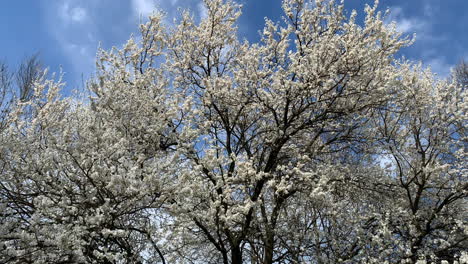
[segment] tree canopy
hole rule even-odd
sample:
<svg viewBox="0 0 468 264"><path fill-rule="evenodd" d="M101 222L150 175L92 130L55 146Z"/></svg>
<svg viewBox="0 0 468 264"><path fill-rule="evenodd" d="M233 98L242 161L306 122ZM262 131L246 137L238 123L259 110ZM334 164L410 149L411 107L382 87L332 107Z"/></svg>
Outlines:
<svg viewBox="0 0 468 264"><path fill-rule="evenodd" d="M82 101L61 96L62 82L34 76L33 92L22 93L8 108L0 129L0 263L227 263L464 263L468 261L467 190L466 86L460 76L442 81L418 64L396 58L396 53L413 41L397 31L395 24L384 23L386 14L377 11L377 4L365 7L365 20L360 24L355 11L347 15L342 4L326 0L283 0L284 19L280 22L266 20L260 43L251 43L238 37L237 22L242 7L233 1L205 0L207 16L198 21L187 11L171 26L163 22L164 15L156 12L140 28L140 36L130 38L124 47L98 51L96 77L88 81L89 98Z"/></svg>

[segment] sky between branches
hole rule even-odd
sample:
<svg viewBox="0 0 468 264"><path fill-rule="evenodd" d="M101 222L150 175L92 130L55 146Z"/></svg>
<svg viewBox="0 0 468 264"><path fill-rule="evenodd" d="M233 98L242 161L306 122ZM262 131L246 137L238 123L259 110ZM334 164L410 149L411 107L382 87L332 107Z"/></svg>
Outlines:
<svg viewBox="0 0 468 264"><path fill-rule="evenodd" d="M178 8L190 9L198 19L205 14L201 0L64 0L58 1L40 0L3 1L0 10L0 32L2 37L0 59L5 60L11 65L19 63L25 56L38 52L45 65L53 72L58 72L61 66L65 74L64 79L67 83L67 90L83 86L82 81L87 79L94 71L94 58L99 44L106 49L116 46L121 47L132 33L136 33L139 22L143 20L155 9L160 9L167 13L167 24L179 13ZM468 59L468 23L468 0L380 0L379 10L391 9L390 19L398 23L398 27L403 33L411 35L416 32L416 42L410 47L404 49L399 53L412 60L421 61L443 77L448 75L451 67L463 58ZM239 37L254 42L259 40L259 31L263 28L264 18L268 17L274 21L279 21L282 13L280 0L239 0L243 5L243 13L239 22ZM373 4L373 0L346 0L345 4L348 14L355 8L362 20L364 4Z"/></svg>

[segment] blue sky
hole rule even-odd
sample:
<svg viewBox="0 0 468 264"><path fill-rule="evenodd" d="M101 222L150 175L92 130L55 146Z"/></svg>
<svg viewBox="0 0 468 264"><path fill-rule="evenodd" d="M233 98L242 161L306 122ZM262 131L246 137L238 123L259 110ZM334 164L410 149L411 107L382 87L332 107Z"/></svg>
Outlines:
<svg viewBox="0 0 468 264"><path fill-rule="evenodd" d="M197 17L203 14L200 0L16 0L2 1L0 12L0 32L1 36L0 47L0 58L14 67L26 56L39 51L43 63L53 71L59 71L61 66L65 74L64 78L67 83L67 90L82 86L82 81L94 72L94 59L99 42L105 49L115 46L121 46L137 28L138 22L156 8L165 11L170 19L178 14L178 7L191 9ZM447 76L451 67L463 58L468 58L468 0L380 0L379 6L382 11L388 8L392 11L390 18L398 23L398 28L406 34L416 33L416 42L410 47L404 49L399 53L410 59L421 61L426 65L430 65L435 72L442 76ZM265 16L277 21L281 15L281 0L239 0L243 5L243 13L239 22L239 35L253 42L258 40ZM345 0L347 10L356 9L361 15L365 3L373 4L373 0Z"/></svg>

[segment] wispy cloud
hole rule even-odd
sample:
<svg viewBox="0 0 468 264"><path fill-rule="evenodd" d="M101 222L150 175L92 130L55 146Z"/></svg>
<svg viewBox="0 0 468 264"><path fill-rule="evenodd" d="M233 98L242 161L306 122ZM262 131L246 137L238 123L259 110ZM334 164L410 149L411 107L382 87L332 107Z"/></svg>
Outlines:
<svg viewBox="0 0 468 264"><path fill-rule="evenodd" d="M55 39L57 45L65 56L67 61L62 62L72 66L64 69L67 75L72 75L67 78L79 82L80 76L83 75L86 77L93 73L94 69L94 60L97 47L97 43L94 38L95 34L94 18L92 16L92 5L89 5L87 1L79 0L62 0L64 1L51 3L47 1L47 20L48 30ZM71 84L76 86L76 83Z"/></svg>
<svg viewBox="0 0 468 264"><path fill-rule="evenodd" d="M95 70L95 55L100 42L105 49L114 46L121 46L132 32L137 32L136 24L143 21L155 11L161 11L166 14L166 22L169 26L179 14L179 8L192 10L195 17L201 18L206 16L207 12L202 0L129 0L117 5L113 0L101 0L97 1L81 0L72 0L52 1L42 0L49 32L55 38L56 44L64 55L68 66L65 70L75 82L80 81L82 75L86 78L93 74Z"/></svg>
<svg viewBox="0 0 468 264"><path fill-rule="evenodd" d="M451 71L454 66L448 63L445 57L439 56L441 57L435 57L427 61L425 64L426 65L431 68L431 71L437 74L439 78L445 78L449 76Z"/></svg>
<svg viewBox="0 0 468 264"><path fill-rule="evenodd" d="M150 15L156 8L155 1L153 0L132 0L131 3L134 14L134 15L139 16L141 15L142 16L146 17Z"/></svg>
<svg viewBox="0 0 468 264"><path fill-rule="evenodd" d="M161 11L166 14L166 22L169 23L175 18L179 15L179 8L192 10L197 15L199 19L204 19L207 15L207 11L204 5L203 0L131 0L131 3L133 15L139 18L147 18L152 12L156 11Z"/></svg>
<svg viewBox="0 0 468 264"><path fill-rule="evenodd" d="M80 22L84 21L87 17L87 13L85 9L80 7L77 7L72 9L70 15L71 15L71 19L75 22Z"/></svg>
<svg viewBox="0 0 468 264"><path fill-rule="evenodd" d="M428 67L441 78L449 77L448 76L453 65L447 62L447 58L441 55L437 48L437 43L442 43L445 39L444 35L434 33L434 21L436 21L434 8L432 4L427 1L422 8L420 15L411 15L399 6L394 6L390 8L390 14L386 22L388 23L395 22L397 30L405 35L416 34L416 40L413 51L423 60L424 64Z"/></svg>
<svg viewBox="0 0 468 264"><path fill-rule="evenodd" d="M83 7L78 5L74 6L71 5L74 4L70 1L64 1L59 9L59 14L62 20L67 23L81 23L85 22L88 18L88 14L87 10Z"/></svg>
<svg viewBox="0 0 468 264"><path fill-rule="evenodd" d="M203 19L207 17L208 15L208 11L206 7L202 1L201 1L197 4L198 14L200 19Z"/></svg>
<svg viewBox="0 0 468 264"><path fill-rule="evenodd" d="M430 26L430 21L427 20L421 17L414 17L406 16L403 11L402 7L396 6L390 8L390 14L387 19L387 23L393 22L396 23L396 29L400 32L406 34L410 34L415 33L418 35L424 35L428 30Z"/></svg>
<svg viewBox="0 0 468 264"><path fill-rule="evenodd" d="M424 15L428 17L432 17L434 14L435 10L433 4L428 2L425 2L423 8Z"/></svg>
<svg viewBox="0 0 468 264"><path fill-rule="evenodd" d="M154 12L162 12L165 16L163 21L165 25L171 27L173 23L174 19L180 18L181 10L190 10L190 11L198 21L202 19L207 17L208 13L206 8L202 0L131 0L131 6L133 17L133 21L140 22L144 21Z"/></svg>

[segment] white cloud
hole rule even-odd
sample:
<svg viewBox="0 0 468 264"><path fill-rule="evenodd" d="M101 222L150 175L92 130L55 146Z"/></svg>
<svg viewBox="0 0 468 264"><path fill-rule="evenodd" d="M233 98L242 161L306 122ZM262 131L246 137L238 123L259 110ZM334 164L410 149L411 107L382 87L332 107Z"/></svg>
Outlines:
<svg viewBox="0 0 468 264"><path fill-rule="evenodd" d="M424 10L424 15L428 17L432 17L434 14L434 10L435 12L433 5L430 3L426 2L425 4L424 2L423 12Z"/></svg>
<svg viewBox="0 0 468 264"><path fill-rule="evenodd" d="M406 19L402 18L404 19L398 20L396 21L397 29L399 32L406 33L413 33L424 32L425 28L427 27L427 23L425 21L417 19Z"/></svg>
<svg viewBox="0 0 468 264"><path fill-rule="evenodd" d="M139 15L146 17L150 15L155 9L156 8L154 0L132 0L131 3L133 10L134 14L138 16L141 16Z"/></svg>
<svg viewBox="0 0 468 264"><path fill-rule="evenodd" d="M86 78L94 72L94 67L95 55L96 47L90 43L86 42L79 42L68 37L62 36L57 36L56 32L56 40L59 45L64 53L67 57L68 61L73 65L73 69L67 69L73 76L76 79L78 76L83 74Z"/></svg>
<svg viewBox="0 0 468 264"><path fill-rule="evenodd" d="M85 9L81 7L75 7L70 11L71 19L76 22L81 22L85 21L87 17L87 13Z"/></svg>
<svg viewBox="0 0 468 264"><path fill-rule="evenodd" d="M195 16L206 16L206 11L201 4L202 0L135 0L125 1L126 5L115 5L114 0L97 0L93 1L85 0L71 0L51 1L43 0L44 17L47 22L49 32L55 39L55 44L66 57L67 63L69 64L67 70L70 77L79 80L82 74L86 78L94 73L95 67L95 58L98 45L98 41L103 41L105 49L111 46L121 46L123 41L133 32L138 31L134 24L138 22L138 19L146 20L151 13L158 9L166 13L165 21L167 25L171 25L174 18L178 17L179 13L178 8L188 9L192 11ZM113 14L118 14L119 20L112 20Z"/></svg>
<svg viewBox="0 0 468 264"><path fill-rule="evenodd" d="M87 21L88 19L88 14L87 10L83 7L79 6L71 6L71 2L69 1L64 1L62 5L59 10L59 15L64 22L69 23L73 22L76 23L82 23Z"/></svg>
<svg viewBox="0 0 468 264"><path fill-rule="evenodd" d="M200 20L201 19L203 19L207 17L208 15L208 11L203 2L201 0L197 5L198 12Z"/></svg>
<svg viewBox="0 0 468 264"><path fill-rule="evenodd" d="M68 66L65 70L70 79L74 80L75 82L79 80L81 75L87 77L94 72L94 65L95 55L98 44L95 39L96 29L94 22L96 18L93 15L97 1L92 3L84 0L63 0L50 3L47 1L46 16L49 33L55 38L56 45L66 57L66 62Z"/></svg>
<svg viewBox="0 0 468 264"><path fill-rule="evenodd" d="M198 19L204 19L207 15L207 10L203 3L203 0L131 0L131 4L132 14L133 19L137 18L141 19L145 19L155 11L157 10L161 11L166 15L164 21L168 27L172 24L173 19L179 17L179 8L189 10L196 16L198 16Z"/></svg>
<svg viewBox="0 0 468 264"><path fill-rule="evenodd" d="M393 22L396 23L396 30L402 33L407 34L417 33L417 35L424 35L429 27L429 21L418 17L409 17L405 16L401 7L398 6L390 8L390 14L386 22L389 23Z"/></svg>
<svg viewBox="0 0 468 264"><path fill-rule="evenodd" d="M445 78L449 76L452 68L453 68L453 65L449 64L444 57L436 57L429 59L425 64L431 68L431 71L437 74L439 78Z"/></svg>

